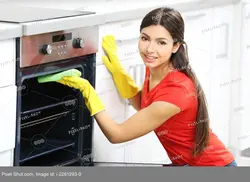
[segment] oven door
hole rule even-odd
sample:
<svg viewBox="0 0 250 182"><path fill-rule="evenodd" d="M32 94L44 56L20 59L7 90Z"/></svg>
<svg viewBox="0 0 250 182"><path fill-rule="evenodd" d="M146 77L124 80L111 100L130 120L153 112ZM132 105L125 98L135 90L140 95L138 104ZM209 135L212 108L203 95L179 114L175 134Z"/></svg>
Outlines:
<svg viewBox="0 0 250 182"><path fill-rule="evenodd" d="M50 63L32 67L18 68L17 85L18 89L17 98L17 121L15 159L15 166L54 166L77 165L92 165L92 128L93 120L84 102L81 92L74 89L55 82L42 83L38 83L37 78L41 76L68 70L73 68L78 70L82 73L82 77L86 79L95 87L95 54Z"/></svg>

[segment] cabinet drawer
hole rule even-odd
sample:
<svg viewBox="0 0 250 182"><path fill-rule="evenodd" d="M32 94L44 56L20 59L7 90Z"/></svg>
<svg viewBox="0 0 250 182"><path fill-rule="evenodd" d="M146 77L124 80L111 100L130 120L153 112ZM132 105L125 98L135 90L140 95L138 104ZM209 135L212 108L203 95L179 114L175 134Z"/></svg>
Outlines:
<svg viewBox="0 0 250 182"><path fill-rule="evenodd" d="M119 93L118 93L111 75L110 74L104 65L99 65L96 69L96 91L105 106L105 108L108 113L112 119L118 123L124 122L125 102L121 97L120 98ZM96 122L94 122L93 141L94 158L94 162L119 162L123 163L124 161L124 144L111 144L103 133L100 128Z"/></svg>
<svg viewBox="0 0 250 182"><path fill-rule="evenodd" d="M213 32L211 28L213 24L213 12L211 8L207 9L204 9L196 11L186 12L182 15L185 22L185 40L187 44L188 48L188 53L189 59L191 66L196 74L202 86L208 103L208 107L210 108L211 100L210 102L211 92L211 78L210 80L212 70L214 65L212 65L212 34ZM198 42L202 42L202 45L196 43Z"/></svg>
<svg viewBox="0 0 250 182"><path fill-rule="evenodd" d="M99 51L97 54L97 64L102 64L101 56L104 55L104 52L101 45L103 37L109 34L114 35L114 36L116 40L118 50L119 58L121 61L131 58L129 57L134 57L139 55L138 50L138 40L140 33L139 29L141 23L141 19L134 19L136 20L131 20L118 22L110 23L103 25L100 26L99 31L100 42L99 47Z"/></svg>
<svg viewBox="0 0 250 182"><path fill-rule="evenodd" d="M0 152L0 166L6 166L4 167L13 166L13 155L14 151L15 150L11 149L6 151Z"/></svg>
<svg viewBox="0 0 250 182"><path fill-rule="evenodd" d="M16 64L15 55L15 43L14 39L9 39L11 40L6 40L0 41L0 50L2 50L1 54L0 55L0 87L2 87L12 85L16 84L15 83L15 62Z"/></svg>
<svg viewBox="0 0 250 182"><path fill-rule="evenodd" d="M0 88L0 151L10 150L8 149L14 148L15 144L16 124L16 93L17 91L16 86L8 86L10 87L6 87Z"/></svg>
<svg viewBox="0 0 250 182"><path fill-rule="evenodd" d="M137 38L139 35L139 30L141 22L142 19L132 19L134 20L120 21L116 22L108 23L104 25L101 25L99 31L101 32L99 33L100 37L103 37L105 35L109 34L113 34L118 40L125 40Z"/></svg>

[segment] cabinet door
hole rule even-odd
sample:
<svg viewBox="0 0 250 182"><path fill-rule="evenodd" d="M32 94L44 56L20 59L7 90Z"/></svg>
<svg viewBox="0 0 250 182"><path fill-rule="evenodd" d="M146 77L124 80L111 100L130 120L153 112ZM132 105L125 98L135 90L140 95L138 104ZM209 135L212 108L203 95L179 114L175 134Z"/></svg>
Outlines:
<svg viewBox="0 0 250 182"><path fill-rule="evenodd" d="M105 106L105 108L109 115L118 123L124 121L125 106L125 102L119 95L115 86L111 75L108 71L106 67L103 65L99 65L96 69L96 91L98 95L99 95ZM93 145L94 151L94 162L124 162L124 144L111 144L101 130L96 121L95 120L94 125Z"/></svg>
<svg viewBox="0 0 250 182"><path fill-rule="evenodd" d="M0 88L3 87L13 85L15 85L15 65L16 61L15 56L15 43L14 39L10 39L6 40L0 41L0 50L2 50L0 56Z"/></svg>
<svg viewBox="0 0 250 182"><path fill-rule="evenodd" d="M0 166L3 167L8 167L13 166L13 160L14 158L13 153L14 153L13 149L11 149L9 150L0 152Z"/></svg>
<svg viewBox="0 0 250 182"><path fill-rule="evenodd" d="M0 88L0 152L3 151L7 150L12 149L15 147L16 125L16 93L17 91L16 86L8 86L10 87L6 87Z"/></svg>
<svg viewBox="0 0 250 182"><path fill-rule="evenodd" d="M151 157L150 156L151 152L150 148L145 145L149 142L153 144L158 144L159 146L158 140L154 134L152 133L144 137L144 140L140 139L135 140L127 142L120 144L111 144L107 141L98 127L96 125L95 130L94 142L96 161L101 162L133 162L150 161ZM133 67L135 65L139 65L136 67L140 70L144 68L140 66L143 64L139 56L137 41L139 36L139 28L141 20L131 20L127 21L111 23L106 25L100 26L100 42L103 36L110 34L114 35L117 43L118 51L119 58L125 70L134 78L134 74L141 73L139 72L134 72ZM133 115L136 111L130 106L126 100L121 100L117 92L112 94L111 94L110 90L115 89L112 79L107 70L101 61L101 57L104 53L100 44L99 51L97 55L97 63L98 67L97 74L97 89L103 99L110 107L110 112L118 115L120 117L116 117L118 122L121 122ZM136 77L140 80L135 80L140 86L144 79L144 73L140 76ZM141 153L141 151L146 151L147 155L136 155ZM108 76L109 74L109 79L106 79L106 81L100 81ZM104 95L103 90L109 93ZM142 140L141 143L137 141ZM134 160L129 160L132 158ZM98 70L101 69L102 71Z"/></svg>
<svg viewBox="0 0 250 182"><path fill-rule="evenodd" d="M234 8L232 4L231 6L217 7L213 8L213 22L211 27L208 27L208 29L212 34L212 63L213 67L211 70L210 78L211 80L211 92L210 97L211 101L210 106L210 119L211 127L213 131L222 141L227 147L228 145L229 127L228 127L230 119L231 101L231 88L232 84L238 84L241 80L240 74L236 78L231 78L231 61L232 53L231 48L232 44L232 28Z"/></svg>
<svg viewBox="0 0 250 182"><path fill-rule="evenodd" d="M212 26L212 22L213 14L212 9L201 9L203 10L187 12L183 13L183 18L185 22L185 35L184 39L188 46L188 50L189 60L190 64L194 71L203 89L208 103L208 108L210 105L210 81L211 69L214 67L211 65L212 45L212 33L209 28Z"/></svg>
<svg viewBox="0 0 250 182"><path fill-rule="evenodd" d="M240 92L240 105L233 111L237 112L237 116L242 116L238 118L242 119L234 121L239 125L239 132L238 137L236 143L238 143L239 148L241 157L241 161L242 165L250 166L250 124L249 120L250 116L250 106L249 102L250 98L250 70L249 72L250 64L250 33L249 35L250 29L250 4L246 4L243 9L242 24L242 30L241 34L242 39L241 54L242 55L241 60L241 69L240 67L241 75L242 79L240 83L241 87Z"/></svg>
<svg viewBox="0 0 250 182"><path fill-rule="evenodd" d="M119 94L114 83L111 75L107 69L103 64L101 58L104 53L101 45L103 36L110 34L114 36L116 40L117 44L119 57L121 62L123 62L132 54L136 54L134 48L126 47L126 42L132 39L136 39L138 36L138 32L135 27L139 28L138 24L140 20L132 20L128 21L124 21L111 23L99 26L99 38L100 36L99 45L99 50L97 54L97 58L96 85L96 90L98 94L104 103L106 109L113 119L118 123L123 122L125 119L126 100L122 99ZM94 147L94 162L107 162L111 163L116 162L125 162L124 155L124 150L127 143L115 144L111 144L107 139L101 130L96 122L94 124L93 149ZM134 50L131 52L130 50ZM125 52L122 50L126 50Z"/></svg>

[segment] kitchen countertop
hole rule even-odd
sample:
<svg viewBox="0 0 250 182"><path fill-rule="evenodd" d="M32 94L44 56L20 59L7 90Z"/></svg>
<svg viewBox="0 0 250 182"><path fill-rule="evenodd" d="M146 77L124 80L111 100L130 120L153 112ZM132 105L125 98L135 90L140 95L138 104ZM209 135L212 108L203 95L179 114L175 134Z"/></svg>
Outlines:
<svg viewBox="0 0 250 182"><path fill-rule="evenodd" d="M97 26L105 23L105 14L99 13L94 14L81 16L77 16L73 17L56 19L39 21L27 23L23 23L23 35L32 35L55 31L66 30L83 27L92 26Z"/></svg>
<svg viewBox="0 0 250 182"><path fill-rule="evenodd" d="M106 8L103 8L103 5L92 7L90 6L83 9L89 11L91 10L104 13L106 17L105 18L105 23L113 22L117 21L133 19L142 18L150 11L156 8L161 7L167 6L175 9L181 12L181 13L189 11L199 10L204 8L208 8L210 7L227 5L236 3L240 1L241 0L169 0L164 2L164 0L160 1L155 0L154 2L143 3L141 2L134 2L129 4L125 1L117 3L106 3ZM136 1L138 0L133 0ZM79 7L78 10L80 9Z"/></svg>
<svg viewBox="0 0 250 182"><path fill-rule="evenodd" d="M141 18L147 13L151 10L158 7L167 6L174 8L182 12L190 11L217 6L231 4L239 2L239 0L179 0L160 1L162 2L157 1L153 3L134 2L129 4L126 2L112 2L101 3L97 5L85 5L87 4L82 2L76 1L60 3L60 5L56 2L49 1L45 3L43 2L36 2L29 0L23 1L19 3L15 0L11 3L27 6L32 6L37 7L42 5L47 8L54 8L74 10L91 11L97 12L96 14L90 15L73 17L67 18L63 18L54 20L40 21L21 24L23 25L23 29L18 25L9 24L5 23L0 23L0 39L5 39L13 37L20 36L20 31L22 31L24 35L30 35L56 31L64 29L71 29L80 27L105 24L106 23L125 20Z"/></svg>
<svg viewBox="0 0 250 182"><path fill-rule="evenodd" d="M22 26L17 24L9 23L4 23L0 22L0 40L9 39L18 37L22 36Z"/></svg>

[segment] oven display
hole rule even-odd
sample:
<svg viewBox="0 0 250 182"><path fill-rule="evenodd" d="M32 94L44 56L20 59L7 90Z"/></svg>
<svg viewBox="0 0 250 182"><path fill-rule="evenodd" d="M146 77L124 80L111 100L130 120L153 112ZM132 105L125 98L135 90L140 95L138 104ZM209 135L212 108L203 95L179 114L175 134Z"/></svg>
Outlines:
<svg viewBox="0 0 250 182"><path fill-rule="evenodd" d="M53 42L58 42L62 41L71 40L72 38L72 33L65 33L67 34L62 34L53 36L52 39Z"/></svg>

